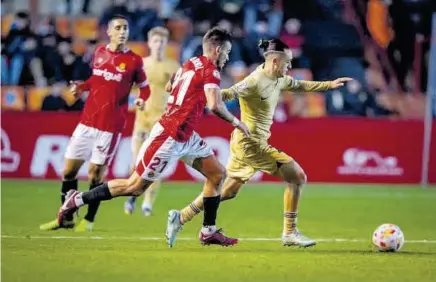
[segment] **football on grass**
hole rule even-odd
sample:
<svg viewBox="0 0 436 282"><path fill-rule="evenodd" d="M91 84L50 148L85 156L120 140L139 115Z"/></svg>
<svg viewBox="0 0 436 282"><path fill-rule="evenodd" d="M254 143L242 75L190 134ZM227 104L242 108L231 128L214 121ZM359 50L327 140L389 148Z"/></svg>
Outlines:
<svg viewBox="0 0 436 282"><path fill-rule="evenodd" d="M391 224L382 224L377 228L373 234L372 241L376 247L378 251L385 252L395 252L399 251L402 247L404 243L404 235L401 229L397 225Z"/></svg>

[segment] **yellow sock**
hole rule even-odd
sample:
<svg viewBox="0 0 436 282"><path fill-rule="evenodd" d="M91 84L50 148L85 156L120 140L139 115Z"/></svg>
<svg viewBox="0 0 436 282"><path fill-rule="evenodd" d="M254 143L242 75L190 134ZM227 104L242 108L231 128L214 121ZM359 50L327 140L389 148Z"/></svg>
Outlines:
<svg viewBox="0 0 436 282"><path fill-rule="evenodd" d="M145 191L144 196L144 202L147 206L152 207L154 203L158 193L159 188L160 190L161 184L161 180L157 180Z"/></svg>
<svg viewBox="0 0 436 282"><path fill-rule="evenodd" d="M284 195L284 217L283 234L288 234L293 232L296 230L298 210L298 205L300 194L300 189L299 185L288 186L285 190Z"/></svg>
<svg viewBox="0 0 436 282"><path fill-rule="evenodd" d="M183 224L190 221L198 214L203 210L203 197L204 196L200 195L190 204L181 210L181 220Z"/></svg>

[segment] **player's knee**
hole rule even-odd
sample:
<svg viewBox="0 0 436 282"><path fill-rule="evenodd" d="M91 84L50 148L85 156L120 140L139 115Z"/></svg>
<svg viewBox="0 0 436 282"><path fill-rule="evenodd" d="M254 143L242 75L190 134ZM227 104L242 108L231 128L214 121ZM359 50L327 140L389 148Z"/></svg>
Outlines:
<svg viewBox="0 0 436 282"><path fill-rule="evenodd" d="M133 178L135 179L130 178L127 184L126 192L131 195L134 196L138 196L142 195L153 182L145 181L139 178Z"/></svg>
<svg viewBox="0 0 436 282"><path fill-rule="evenodd" d="M221 185L224 181L226 177L226 171L224 167L222 166L220 166L218 170L217 168L217 171L211 175L210 179L213 183L219 187L221 187Z"/></svg>
<svg viewBox="0 0 436 282"><path fill-rule="evenodd" d="M281 169L281 173L285 181L292 184L304 185L307 181L307 176L304 171L298 163L294 161L290 162L282 165L280 169Z"/></svg>
<svg viewBox="0 0 436 282"><path fill-rule="evenodd" d="M303 170L302 170L298 172L297 173L297 184L302 185L306 184L307 182L307 176Z"/></svg>
<svg viewBox="0 0 436 282"><path fill-rule="evenodd" d="M63 179L68 181L76 179L78 172L73 170L70 168L64 168L63 171Z"/></svg>
<svg viewBox="0 0 436 282"><path fill-rule="evenodd" d="M235 198L237 196L238 192L238 190L234 190L226 189L228 190L224 190L221 194L221 201L229 200Z"/></svg>

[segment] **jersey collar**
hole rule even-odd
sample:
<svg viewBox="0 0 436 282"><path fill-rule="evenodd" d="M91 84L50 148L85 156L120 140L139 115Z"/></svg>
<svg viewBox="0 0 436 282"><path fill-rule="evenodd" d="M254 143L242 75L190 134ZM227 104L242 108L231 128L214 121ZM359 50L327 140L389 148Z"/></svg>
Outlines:
<svg viewBox="0 0 436 282"><path fill-rule="evenodd" d="M119 52L126 53L130 50L130 49L126 47L121 51ZM109 48L109 44L108 44L105 46L106 50L111 51L109 52L113 52L113 51L110 50ZM116 53L118 52L114 52L115 54Z"/></svg>

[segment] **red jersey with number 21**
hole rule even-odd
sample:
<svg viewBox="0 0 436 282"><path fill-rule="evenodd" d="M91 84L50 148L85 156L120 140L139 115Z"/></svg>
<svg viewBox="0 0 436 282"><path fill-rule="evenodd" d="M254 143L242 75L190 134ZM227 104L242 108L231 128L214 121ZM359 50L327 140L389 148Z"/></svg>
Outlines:
<svg viewBox="0 0 436 282"><path fill-rule="evenodd" d="M205 89L210 88L215 88L219 89L220 81L220 74L214 63L204 56L199 56L190 59L182 65L177 72L172 85L172 90L169 97L167 109L159 122L162 126L166 134L172 137L177 141L182 142L187 142L193 133L194 129L202 115L207 102L205 94Z"/></svg>

